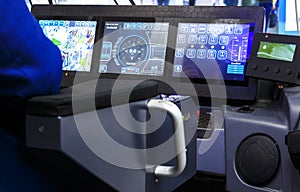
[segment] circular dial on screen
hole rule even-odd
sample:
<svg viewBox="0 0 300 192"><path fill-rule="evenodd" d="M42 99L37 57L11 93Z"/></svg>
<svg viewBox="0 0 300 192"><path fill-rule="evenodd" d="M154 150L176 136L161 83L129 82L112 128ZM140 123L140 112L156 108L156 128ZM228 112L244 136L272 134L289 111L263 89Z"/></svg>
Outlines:
<svg viewBox="0 0 300 192"><path fill-rule="evenodd" d="M129 36L124 38L120 43L118 47L118 52L117 56L118 60L122 65L127 66L136 66L142 63L147 60L148 56L149 49L148 44L145 39L140 36L132 35L134 36Z"/></svg>

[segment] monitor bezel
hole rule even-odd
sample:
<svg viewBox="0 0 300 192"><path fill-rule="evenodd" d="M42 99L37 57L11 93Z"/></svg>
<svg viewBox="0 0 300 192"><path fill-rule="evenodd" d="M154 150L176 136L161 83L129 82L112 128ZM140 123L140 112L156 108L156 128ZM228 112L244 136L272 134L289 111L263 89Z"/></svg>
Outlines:
<svg viewBox="0 0 300 192"><path fill-rule="evenodd" d="M247 69L247 75L251 77L260 79L269 80L276 82L281 82L295 84L299 85L300 83L299 77L300 49L300 45L299 36L278 34L256 33L255 35L248 66ZM258 57L257 54L261 42L268 42L284 44L292 44L296 46L294 52L293 61L289 61L270 59ZM279 68L279 71L275 70Z"/></svg>
<svg viewBox="0 0 300 192"><path fill-rule="evenodd" d="M196 94L191 96L199 98L199 101L203 101L203 105L211 106L210 100L213 99L222 100L226 99L229 104L234 104L234 105L238 102L242 101L245 103L250 103L255 102L258 93L257 90L259 87L259 81L246 75L245 76L245 80L242 84L238 83L234 85L226 85L222 81L219 85L217 81L215 84L193 83L188 79L178 79L172 78L172 73L168 78L172 84L173 88L164 84L165 83L160 84L159 91L165 94L180 94L185 95L190 90L186 90L186 86L191 83L196 91ZM254 33L262 32L264 23L264 9L261 7L227 7L203 7L204 11L209 12L208 16L204 16L204 14L200 13L192 18L178 17L179 19L188 20L200 20L199 16L203 15L202 19L203 18L220 19L228 18L229 19L248 19L253 20L254 24ZM212 95L210 91L212 89L218 90L220 88L224 87L225 85L226 95L224 99L224 94L216 94ZM168 70L172 72L172 68ZM176 92L174 91L174 87L176 88ZM173 39L177 38L174 35ZM172 46L175 47L174 43ZM190 93L187 94L190 95Z"/></svg>
<svg viewBox="0 0 300 192"><path fill-rule="evenodd" d="M170 20L178 18L186 19L195 18L193 19L210 18L216 19L219 18L251 19L255 21L254 32L262 32L264 24L264 11L263 7L253 6L244 7L246 6L233 7L227 6L98 6L84 5L86 6L78 5L57 5L53 6L43 5L33 5L31 11L35 17L49 17L54 18L59 15L65 18L72 16L78 16L86 18L95 17L99 17L99 22L100 22L101 18L112 17L125 18L127 17L139 20L145 18L159 18L163 20ZM248 86L238 86L226 85L226 100L233 100L254 101L256 97L258 84L257 79L249 78ZM224 97L221 95L211 95L208 91L208 84L202 84L192 83L196 91L196 95L191 95L192 96L199 97L203 100L213 97ZM190 95L190 93L185 88L188 83L182 82L177 82L175 86L179 87L180 92L177 93L184 95ZM173 91L175 90L163 85L166 83L161 83L159 90L159 92L167 94L177 94ZM166 56L166 63L172 60L171 56L175 50L169 49L170 45L169 44ZM169 72L165 74L163 79L168 79L164 82L170 82L170 77ZM98 59L92 59L96 61L96 64L92 63L92 68L97 65ZM98 78L97 69L94 70L96 77ZM168 37L168 42L171 44L172 39ZM100 27L99 23L98 24L98 30ZM132 77L137 79L137 76Z"/></svg>

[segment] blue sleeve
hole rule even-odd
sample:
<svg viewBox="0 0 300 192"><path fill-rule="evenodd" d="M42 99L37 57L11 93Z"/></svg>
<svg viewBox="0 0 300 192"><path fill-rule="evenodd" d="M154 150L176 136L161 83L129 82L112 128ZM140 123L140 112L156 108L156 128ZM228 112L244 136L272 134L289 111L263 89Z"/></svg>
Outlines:
<svg viewBox="0 0 300 192"><path fill-rule="evenodd" d="M59 50L44 34L36 19L31 14L26 5L24 0L10 0L6 1L0 0L0 18L1 18L0 33L0 96L14 96L22 98L26 98L37 95L52 94L56 93L59 89L62 73L61 74L62 62L61 54Z"/></svg>

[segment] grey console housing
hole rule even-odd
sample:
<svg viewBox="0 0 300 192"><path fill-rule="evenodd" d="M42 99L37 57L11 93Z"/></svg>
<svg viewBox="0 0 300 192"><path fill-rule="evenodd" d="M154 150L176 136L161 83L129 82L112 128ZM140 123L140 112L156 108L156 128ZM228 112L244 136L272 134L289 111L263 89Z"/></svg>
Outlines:
<svg viewBox="0 0 300 192"><path fill-rule="evenodd" d="M157 164L163 161L161 158L167 154L172 154L177 146L173 137L173 119L169 114L159 110L154 110L150 113L155 123L143 124L149 117L149 110L147 107L148 99L96 110L65 116L51 116L27 115L26 129L27 145L32 148L35 148L60 151L73 160L118 191L138 192L147 191L172 191L191 177L196 173L196 144L195 127L196 117L195 113L196 107L193 101L189 97L174 103L180 107L183 118L185 142L186 164L183 170L177 175L166 177L155 174L155 167L170 167L177 164L176 154L163 164ZM157 123L162 124L155 130L153 130ZM129 110L130 108L130 113L123 113ZM160 147L166 143L168 144L164 147ZM166 146L168 150L162 151ZM101 121L101 126L96 122ZM110 142L105 141L110 137ZM124 122L129 126L124 126ZM156 148L161 150L153 150Z"/></svg>
<svg viewBox="0 0 300 192"><path fill-rule="evenodd" d="M288 148L285 143L285 137L297 124L300 107L300 87L291 87L284 90L279 100L270 104L244 108L240 108L225 106L223 112L225 115L225 127L224 125L225 135L226 173L226 186L228 191L252 191L300 191L300 176L297 170L292 164L288 150Z"/></svg>

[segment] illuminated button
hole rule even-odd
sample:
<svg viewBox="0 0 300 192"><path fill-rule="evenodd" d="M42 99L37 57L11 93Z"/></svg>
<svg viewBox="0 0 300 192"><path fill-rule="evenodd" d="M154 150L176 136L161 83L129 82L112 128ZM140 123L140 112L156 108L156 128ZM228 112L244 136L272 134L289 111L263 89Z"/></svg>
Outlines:
<svg viewBox="0 0 300 192"><path fill-rule="evenodd" d="M291 73L291 69L289 68L288 67L285 71L286 75L290 75Z"/></svg>
<svg viewBox="0 0 300 192"><path fill-rule="evenodd" d="M263 69L266 73L269 69L269 67L268 66L264 66Z"/></svg>
<svg viewBox="0 0 300 192"><path fill-rule="evenodd" d="M276 67L272 70L276 73L279 73L280 71L281 70L277 67Z"/></svg>

